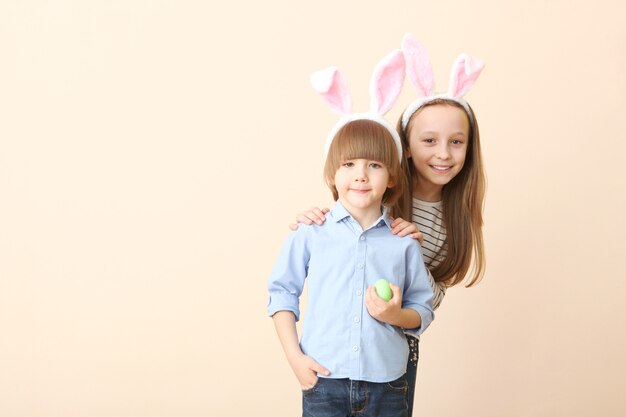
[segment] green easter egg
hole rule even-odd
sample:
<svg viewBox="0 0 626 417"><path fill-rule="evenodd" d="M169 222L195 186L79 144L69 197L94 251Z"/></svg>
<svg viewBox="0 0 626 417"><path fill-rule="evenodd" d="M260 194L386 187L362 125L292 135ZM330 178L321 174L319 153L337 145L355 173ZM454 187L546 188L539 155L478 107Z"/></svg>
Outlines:
<svg viewBox="0 0 626 417"><path fill-rule="evenodd" d="M392 297L393 294L391 289L387 280L383 278L381 278L373 285L375 285L375 289L378 296L385 301L389 301Z"/></svg>

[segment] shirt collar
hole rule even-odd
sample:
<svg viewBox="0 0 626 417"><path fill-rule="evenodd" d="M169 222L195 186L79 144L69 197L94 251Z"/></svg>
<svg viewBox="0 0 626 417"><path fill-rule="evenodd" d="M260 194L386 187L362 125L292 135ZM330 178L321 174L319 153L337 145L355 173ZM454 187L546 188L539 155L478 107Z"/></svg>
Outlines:
<svg viewBox="0 0 626 417"><path fill-rule="evenodd" d="M341 203L337 200L334 207L330 211L328 214L333 221L337 223L343 220L348 217L352 218L351 214L348 211ZM387 207L383 206L382 213L378 220L374 223L372 227L379 225L382 221L390 230L392 221L388 213Z"/></svg>

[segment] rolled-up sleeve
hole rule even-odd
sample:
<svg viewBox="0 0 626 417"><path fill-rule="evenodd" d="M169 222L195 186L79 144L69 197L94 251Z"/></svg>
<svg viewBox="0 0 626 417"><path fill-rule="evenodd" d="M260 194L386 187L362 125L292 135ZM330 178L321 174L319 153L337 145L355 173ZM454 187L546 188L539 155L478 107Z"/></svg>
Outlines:
<svg viewBox="0 0 626 417"><path fill-rule="evenodd" d="M420 327L413 329L405 329L405 332L415 336L418 336L423 333L434 319L433 304L433 290L430 284L428 274L419 247L417 243L407 248L406 265L406 276L402 306L404 308L410 308L416 311L420 315L421 321Z"/></svg>
<svg viewBox="0 0 626 417"><path fill-rule="evenodd" d="M268 280L268 285L269 299L267 309L268 315L272 316L279 311L292 311L298 321L300 317L299 302L299 298L303 291L305 280L307 275L310 256L310 252L308 240L308 226L302 224L298 230L290 233L282 248L278 258L274 265Z"/></svg>

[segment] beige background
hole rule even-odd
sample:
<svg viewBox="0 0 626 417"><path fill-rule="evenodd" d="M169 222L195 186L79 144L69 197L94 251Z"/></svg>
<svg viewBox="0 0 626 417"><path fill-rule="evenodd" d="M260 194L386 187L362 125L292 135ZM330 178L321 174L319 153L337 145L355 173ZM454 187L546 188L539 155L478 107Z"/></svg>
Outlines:
<svg viewBox="0 0 626 417"><path fill-rule="evenodd" d="M331 198L321 179L323 139L336 119L309 87L308 73L331 64L341 67L349 81L357 111L368 108L367 85L373 67L409 30L429 48L439 89L445 89L452 60L462 51L484 58L488 65L469 97L479 117L489 184L485 214L488 269L483 283L474 289L452 289L421 344L416 415L441 416L626 416L626 346L625 221L626 8L622 0L430 1L298 1L224 2L149 0L73 1L3 1L0 11L0 415L10 417L299 416L298 386L284 359L266 312L265 280L295 213L313 204L329 205ZM415 95L407 84L397 108L388 115L392 120Z"/></svg>

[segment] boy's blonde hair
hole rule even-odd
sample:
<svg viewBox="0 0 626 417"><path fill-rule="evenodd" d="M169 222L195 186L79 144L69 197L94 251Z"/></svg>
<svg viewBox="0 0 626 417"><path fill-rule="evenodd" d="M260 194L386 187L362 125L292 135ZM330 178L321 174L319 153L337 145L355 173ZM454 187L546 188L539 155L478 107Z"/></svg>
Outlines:
<svg viewBox="0 0 626 417"><path fill-rule="evenodd" d="M342 162L352 159L367 159L382 163L387 169L389 173L389 183L393 185L384 192L382 203L389 208L396 204L406 189L405 185L406 181L401 166L396 144L388 129L375 121L364 119L358 119L345 124L336 134L329 148L324 169L325 180L332 192L334 200L338 200L338 193L334 183L334 177Z"/></svg>

